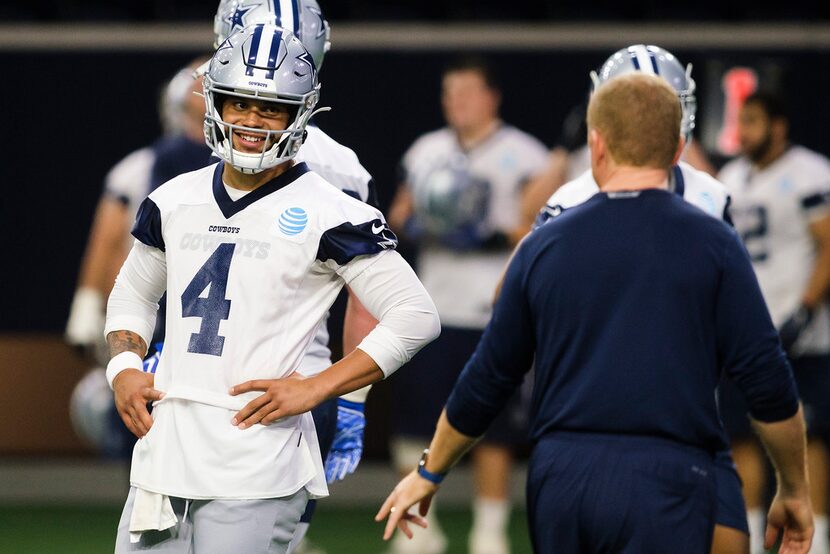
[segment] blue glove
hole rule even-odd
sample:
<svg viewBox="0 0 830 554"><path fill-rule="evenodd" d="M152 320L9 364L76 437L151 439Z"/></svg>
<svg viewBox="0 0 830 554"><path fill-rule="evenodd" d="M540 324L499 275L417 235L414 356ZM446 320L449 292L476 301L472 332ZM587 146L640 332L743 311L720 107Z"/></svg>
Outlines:
<svg viewBox="0 0 830 554"><path fill-rule="evenodd" d="M156 349L155 353L148 357L143 360L143 368L142 368L145 373L150 373L155 374L157 367L163 347L164 342L159 342L154 345Z"/></svg>
<svg viewBox="0 0 830 554"><path fill-rule="evenodd" d="M354 472L358 465L363 451L363 435L365 426L364 403L352 402L339 398L336 431L330 451L325 462L326 479L329 484L342 479L347 475Z"/></svg>

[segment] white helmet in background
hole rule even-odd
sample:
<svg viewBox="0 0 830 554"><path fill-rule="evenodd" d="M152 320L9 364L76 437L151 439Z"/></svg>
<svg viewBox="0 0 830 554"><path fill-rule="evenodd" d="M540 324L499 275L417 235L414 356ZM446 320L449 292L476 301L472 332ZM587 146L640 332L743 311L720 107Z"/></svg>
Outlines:
<svg viewBox="0 0 830 554"><path fill-rule="evenodd" d="M697 107L695 95L696 85L691 76L692 67L689 63L685 68L670 52L658 46L638 44L621 49L608 58L598 71L591 71L591 77L594 90L612 78L630 73L639 72L661 76L677 92L681 105L682 110L681 133L688 143L695 125L695 115Z"/></svg>
<svg viewBox="0 0 830 554"><path fill-rule="evenodd" d="M330 28L316 0L221 0L214 21L214 48L216 48L234 32L250 25L262 23L272 24L285 29L297 36L312 56L317 70L322 66L324 57L330 48Z"/></svg>
<svg viewBox="0 0 830 554"><path fill-rule="evenodd" d="M106 371L102 368L96 368L88 371L76 385L71 395L69 415L72 426L77 435L87 444L104 453L117 452L121 446L122 437L114 430L111 421L115 410L113 394L106 378Z"/></svg>
<svg viewBox="0 0 830 554"><path fill-rule="evenodd" d="M270 24L256 24L233 33L218 49L211 60L204 81L206 142L216 155L240 171L251 174L273 167L293 158L297 153L306 135L305 129L319 98L319 87L315 66L309 53L292 33ZM222 106L226 97L272 102L285 105L290 113L286 130L267 131L228 123L222 119ZM233 149L232 134L241 131L267 136L263 151L256 154L244 153Z"/></svg>

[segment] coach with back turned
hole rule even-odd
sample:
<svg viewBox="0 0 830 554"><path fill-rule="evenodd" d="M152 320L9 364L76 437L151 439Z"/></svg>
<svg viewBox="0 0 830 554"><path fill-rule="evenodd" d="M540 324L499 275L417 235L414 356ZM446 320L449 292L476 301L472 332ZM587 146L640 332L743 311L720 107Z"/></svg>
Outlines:
<svg viewBox="0 0 830 554"><path fill-rule="evenodd" d="M712 454L724 447L714 392L724 371L746 397L758 432L777 471L778 491L768 514L767 547L783 532L781 552L808 552L813 530L805 467L804 423L791 370L762 297L746 251L733 230L667 190L668 170L681 154L683 141L678 142L681 112L676 93L658 77L633 73L607 82L592 95L587 115L593 174L601 193L546 224L525 239L510 264L491 322L453 390L429 448L418 467L393 490L376 519L388 517L385 538L398 527L409 535L408 523L423 523L407 509L420 501L423 514L444 475L485 430L535 360L535 382L531 426L534 447L528 473L528 515L534 550L541 553L600 552L709 552L716 504Z"/></svg>

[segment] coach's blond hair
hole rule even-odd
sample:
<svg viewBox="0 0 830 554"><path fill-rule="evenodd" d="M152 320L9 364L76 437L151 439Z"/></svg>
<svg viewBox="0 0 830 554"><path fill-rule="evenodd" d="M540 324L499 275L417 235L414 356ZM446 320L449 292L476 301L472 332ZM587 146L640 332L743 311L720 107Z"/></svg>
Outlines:
<svg viewBox="0 0 830 554"><path fill-rule="evenodd" d="M592 96L588 107L587 122L589 130L596 129L606 142L609 153L617 164L638 167L667 168L673 163L679 142L682 111L676 91L660 77L641 73L634 73L613 78L599 87Z"/></svg>

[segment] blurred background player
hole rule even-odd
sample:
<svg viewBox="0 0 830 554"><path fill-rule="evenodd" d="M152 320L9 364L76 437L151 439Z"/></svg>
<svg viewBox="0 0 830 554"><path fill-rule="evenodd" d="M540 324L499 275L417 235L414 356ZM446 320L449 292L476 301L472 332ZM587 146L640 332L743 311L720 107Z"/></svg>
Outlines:
<svg viewBox="0 0 830 554"><path fill-rule="evenodd" d="M658 75L674 88L681 103L683 117L681 129L687 142L684 153L689 149L695 123L696 103L694 94L696 89L690 66L685 67L669 52L655 45L632 45L617 52L608 58L598 72L592 74L594 90L616 77L633 73L648 73ZM715 466L718 494L718 508L716 514L716 528L712 548L713 554L743 554L749 547L749 529L738 476L729 451L725 450L718 453ZM674 192L711 215L729 221L729 197L726 187L704 171L697 170L687 163L680 160L671 170L669 185ZM540 224L587 200L599 191L590 170L567 183L553 194L539 215Z"/></svg>
<svg viewBox="0 0 830 554"><path fill-rule="evenodd" d="M683 154L697 143L692 140L695 123L697 104L695 96L696 85L691 76L691 64L685 67L668 51L658 46L637 44L621 49L610 56L597 72L591 72L594 90L614 77L635 72L657 75L667 81L677 92L683 112L682 133L687 145ZM679 161L671 173L670 188L693 204L714 216L728 220L728 194L724 186L715 179L706 171L696 169L689 163ZM585 201L599 191L590 170L586 170L582 174L558 188L548 200L542 212L538 214L537 224Z"/></svg>
<svg viewBox="0 0 830 554"><path fill-rule="evenodd" d="M590 171L590 158L587 144L585 120L587 104L587 100L573 107L566 117L557 144L550 152L548 163L545 169L530 181L528 188L533 191L534 203L539 196L546 200L563 185ZM670 64L683 68L670 52L657 46L633 45L615 52L602 66L613 68L611 73L604 76L598 73L598 78L604 81L613 75L626 71L653 71L661 75L661 67ZM672 68L673 79L669 82L679 93L691 97L684 104L684 115L687 120L687 143L681 159L690 167L714 176L716 172L705 151L697 141L692 141L695 117L694 91L678 90L692 83L689 64L689 75L685 78ZM643 65L635 64L636 56L631 53L643 48L646 56L654 55L656 66L652 67L651 63ZM536 215L535 211L531 216L535 219Z"/></svg>
<svg viewBox="0 0 830 554"><path fill-rule="evenodd" d="M66 329L66 339L70 344L94 350L97 344L103 344L104 303L111 290L117 272L126 257L131 243L129 232L139 205L144 198L161 183L178 174L205 166L210 158L210 151L204 143L204 103L200 96L201 79L193 81L193 70L204 62L208 57L199 57L177 73L165 86L159 102L161 120L164 134L153 144L131 153L112 168L106 177L103 193L96 211Z"/></svg>
<svg viewBox="0 0 830 554"><path fill-rule="evenodd" d="M830 162L823 155L790 143L786 106L779 95L769 92L757 92L748 97L739 111L738 128L742 156L724 166L718 176L729 188L735 225L748 249L764 296L791 362L805 408L809 436L808 453L812 501L816 517L816 532L812 552L825 554L829 551L827 519L828 470L827 432L830 421L830 318L826 301L830 283ZM745 405L727 382L722 400L727 426L733 438L733 453L743 482L751 529L753 554L762 551L763 509L767 479L762 454L747 422Z"/></svg>
<svg viewBox="0 0 830 554"><path fill-rule="evenodd" d="M201 55L175 74L162 90L159 108L164 134L152 144L131 153L113 167L106 177L103 192L98 204L80 271L77 287L71 307L65 335L67 342L83 349L102 366L106 364L107 354L103 337L105 301L111 291L115 278L129 251L132 241L130 233L138 207L145 197L162 183L182 173L206 166L210 159L210 151L204 141L204 102L201 96L201 78L194 80L192 71L209 58ZM129 459L134 439L118 418L101 369L89 372L78 384L73 394L70 413L76 429L101 452L110 457ZM159 317L156 339L163 337L163 317Z"/></svg>
<svg viewBox="0 0 830 554"><path fill-rule="evenodd" d="M411 362L417 367L398 376L394 382L394 422L392 455L400 472L407 472L417 460L431 434L453 383L478 341L491 315L493 293L511 249L530 228L522 219L520 211L528 180L545 166L547 149L536 139L499 119L500 91L492 71L484 60L472 56L451 63L443 73L441 102L447 126L420 137L403 156L403 181L389 211L390 226L418 244L417 272L435 302L442 322L442 336ZM513 447L526 443L526 429L516 405L521 402L518 393L512 406L473 452L475 498L469 546L473 554L502 554L510 551L506 530L510 514L509 481ZM429 529L417 530L413 541L397 539L392 546L397 552L442 553L447 543L433 515Z"/></svg>

